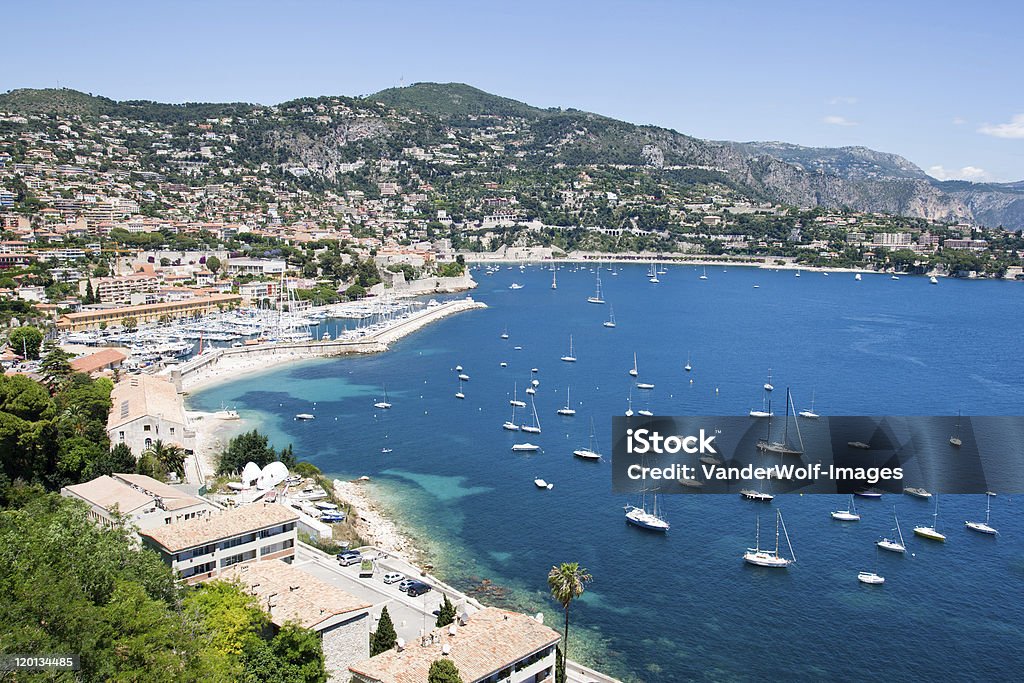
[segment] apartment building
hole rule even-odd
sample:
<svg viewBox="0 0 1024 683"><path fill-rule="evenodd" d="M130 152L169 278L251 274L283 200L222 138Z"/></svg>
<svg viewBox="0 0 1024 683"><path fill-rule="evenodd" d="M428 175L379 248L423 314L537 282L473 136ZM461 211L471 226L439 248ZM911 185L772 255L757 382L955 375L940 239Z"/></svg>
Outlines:
<svg viewBox="0 0 1024 683"><path fill-rule="evenodd" d="M182 447L186 452L191 453L195 446L195 432L189 429L181 398L178 394L174 385L164 379L144 374L129 376L115 385L111 393L111 410L108 417L107 432L111 445L123 443L128 445L137 457L157 440Z"/></svg>
<svg viewBox="0 0 1024 683"><path fill-rule="evenodd" d="M195 583L217 576L233 565L261 560L281 560L290 563L294 557L298 515L287 507L274 503L254 503L200 519L194 519L147 530L140 532L143 545L158 552L166 564L188 583Z"/></svg>
<svg viewBox="0 0 1024 683"><path fill-rule="evenodd" d="M83 501L89 508L88 517L101 525L114 526L117 515L129 525L145 530L194 519L204 518L214 513L217 509L209 502L145 475L116 473L109 476L104 475L84 483L63 487L60 492L62 496Z"/></svg>
<svg viewBox="0 0 1024 683"><path fill-rule="evenodd" d="M58 329L65 331L82 331L99 329L104 322L107 326L120 325L126 318L134 318L138 323L157 322L164 316L174 319L211 313L230 308L241 303L241 297L233 294L211 294L204 296L199 296L186 300L116 307L94 308L62 316L57 323Z"/></svg>
<svg viewBox="0 0 1024 683"><path fill-rule="evenodd" d="M139 302L139 297L145 298L146 294L155 295L159 285L159 281L157 277L151 274L143 273L136 273L131 275L123 276L103 277L92 280L94 291L102 303L109 304L128 305Z"/></svg>

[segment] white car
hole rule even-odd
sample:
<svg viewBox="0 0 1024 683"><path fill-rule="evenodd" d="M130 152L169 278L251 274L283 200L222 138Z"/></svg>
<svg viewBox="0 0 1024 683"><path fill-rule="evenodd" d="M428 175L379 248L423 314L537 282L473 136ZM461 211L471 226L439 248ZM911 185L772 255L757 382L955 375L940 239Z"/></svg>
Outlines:
<svg viewBox="0 0 1024 683"><path fill-rule="evenodd" d="M391 572L393 573L387 573L382 576L384 584L391 584L400 582L405 579L404 575L397 573Z"/></svg>

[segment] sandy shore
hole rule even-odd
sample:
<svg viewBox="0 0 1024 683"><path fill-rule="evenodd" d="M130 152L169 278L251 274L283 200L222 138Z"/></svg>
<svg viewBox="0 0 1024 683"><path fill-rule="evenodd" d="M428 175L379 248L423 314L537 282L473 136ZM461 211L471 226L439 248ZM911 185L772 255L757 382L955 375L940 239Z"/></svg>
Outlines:
<svg viewBox="0 0 1024 683"><path fill-rule="evenodd" d="M422 550L415 547L411 538L401 530L397 524L383 512L379 503L372 498L365 482L353 481L343 481L336 478L333 482L334 494L353 508L355 518L354 526L358 534L369 544L389 553L399 556L406 561L415 564L422 558Z"/></svg>

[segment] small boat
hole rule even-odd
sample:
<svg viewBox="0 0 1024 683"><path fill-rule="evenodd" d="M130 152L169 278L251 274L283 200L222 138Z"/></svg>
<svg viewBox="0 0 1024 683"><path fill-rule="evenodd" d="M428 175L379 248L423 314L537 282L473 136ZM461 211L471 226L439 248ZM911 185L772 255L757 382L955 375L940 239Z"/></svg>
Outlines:
<svg viewBox="0 0 1024 683"><path fill-rule="evenodd" d="M898 275L893 274L890 278L892 280L898 280L900 279Z"/></svg>
<svg viewBox="0 0 1024 683"><path fill-rule="evenodd" d="M295 415L295 419L304 421L309 420L313 420L315 416L311 414L305 413L300 413Z"/></svg>
<svg viewBox="0 0 1024 683"><path fill-rule="evenodd" d="M455 395L456 398L461 399L465 399L465 395L462 388L462 380L460 380L459 383L459 389L457 393Z"/></svg>
<svg viewBox="0 0 1024 683"><path fill-rule="evenodd" d="M706 271L706 267L704 267L703 272L699 277L700 280L708 280L707 272Z"/></svg>
<svg viewBox="0 0 1024 683"><path fill-rule="evenodd" d="M516 407L517 407L515 403L510 402L512 405L512 414L510 420L503 423L503 429L510 431L520 431L520 426L516 422Z"/></svg>
<svg viewBox="0 0 1024 683"><path fill-rule="evenodd" d="M533 452L539 450L539 446L526 442L527 443L515 444L512 447L512 451L521 452Z"/></svg>
<svg viewBox="0 0 1024 683"><path fill-rule="evenodd" d="M655 388L655 385L652 383L647 383L639 382L635 385L637 389L646 390L650 390Z"/></svg>
<svg viewBox="0 0 1024 683"><path fill-rule="evenodd" d="M636 353L634 353L634 363L633 367L628 374L633 377L638 377L637 358Z"/></svg>
<svg viewBox="0 0 1024 683"><path fill-rule="evenodd" d="M798 269L795 275L795 277L801 277L801 271Z"/></svg>
<svg viewBox="0 0 1024 683"><path fill-rule="evenodd" d="M748 489L744 489L739 492L742 498L756 502L770 502L774 499L774 495L756 490Z"/></svg>
<svg viewBox="0 0 1024 683"><path fill-rule="evenodd" d="M536 393L536 389L531 386L526 389L526 393L530 395L535 395Z"/></svg>
<svg viewBox="0 0 1024 683"><path fill-rule="evenodd" d="M509 289L515 290L522 289L524 286L521 284L513 282L509 287Z"/></svg>
<svg viewBox="0 0 1024 683"><path fill-rule="evenodd" d="M607 328L615 328L616 326L615 318L614 313L614 308L610 306L610 310L609 319L603 322L603 326Z"/></svg>
<svg viewBox="0 0 1024 683"><path fill-rule="evenodd" d="M754 287L752 288L756 289L760 287L758 284L756 284L752 286Z"/></svg>
<svg viewBox="0 0 1024 683"><path fill-rule="evenodd" d="M554 267L552 267L552 280L551 287L552 291L557 289L557 285L556 272Z"/></svg>
<svg viewBox="0 0 1024 683"><path fill-rule="evenodd" d="M892 552L901 553L905 553L906 549L904 539L903 539L896 512L895 506L893 506L894 518L896 526L893 530L896 532L898 540L885 537L875 543L878 548Z"/></svg>
<svg viewBox="0 0 1024 683"><path fill-rule="evenodd" d="M650 283L656 283L660 282L657 275L654 262L651 262L649 271L648 272L648 278Z"/></svg>
<svg viewBox="0 0 1024 683"><path fill-rule="evenodd" d="M506 326L500 336L501 339L509 339L509 334ZM456 369L461 370L461 367Z"/></svg>
<svg viewBox="0 0 1024 683"><path fill-rule="evenodd" d="M863 450L870 450L870 445L866 443L858 441L851 441L847 443L847 447L855 448Z"/></svg>
<svg viewBox="0 0 1024 683"><path fill-rule="evenodd" d="M655 414L651 411L646 409L642 409L637 411L637 415L647 417L651 417Z"/></svg>
<svg viewBox="0 0 1024 683"><path fill-rule="evenodd" d="M989 535L998 535L998 531L990 525L990 510L991 496L986 496L987 503L986 510L986 517L985 522L979 522L965 521L965 526L969 529L973 531Z"/></svg>
<svg viewBox="0 0 1024 683"><path fill-rule="evenodd" d="M962 447L962 441L959 436L960 430L960 413L958 410L958 416L954 433L949 439L950 445L956 448Z"/></svg>
<svg viewBox="0 0 1024 683"><path fill-rule="evenodd" d="M469 381L470 377L466 374L463 373L458 375L458 379L462 381Z"/></svg>
<svg viewBox="0 0 1024 683"><path fill-rule="evenodd" d="M699 457L699 461L705 464L716 466L721 465L722 461L715 457L714 455L707 454Z"/></svg>
<svg viewBox="0 0 1024 683"><path fill-rule="evenodd" d="M854 492L854 495L859 497L875 499L881 498L883 494L879 492L872 489L862 489Z"/></svg>
<svg viewBox="0 0 1024 683"><path fill-rule="evenodd" d="M689 372L692 370L692 366L690 362L690 355L688 351L687 363L684 366L684 371Z"/></svg>
<svg viewBox="0 0 1024 683"><path fill-rule="evenodd" d="M594 422L593 418L591 418L591 430L589 440L588 448L580 448L573 451L573 456L588 460L600 460L602 456L595 445L596 436Z"/></svg>
<svg viewBox="0 0 1024 683"><path fill-rule="evenodd" d="M458 364L455 368L456 372L460 372L460 374L463 370L463 366L459 365Z"/></svg>
<svg viewBox="0 0 1024 683"><path fill-rule="evenodd" d="M855 281L861 281L862 279L862 274L860 273L856 273L855 276Z"/></svg>
<svg viewBox="0 0 1024 683"><path fill-rule="evenodd" d="M574 354L573 339L572 335L570 335L569 346L569 350L567 354L561 357L561 360L565 362L576 362L577 360Z"/></svg>
<svg viewBox="0 0 1024 683"><path fill-rule="evenodd" d="M385 447L381 449L381 453L384 454L386 454L391 453L393 449L392 449Z"/></svg>
<svg viewBox="0 0 1024 683"><path fill-rule="evenodd" d="M386 386L383 388L384 392L384 400L376 402L374 405L375 408L382 409L389 409L393 406L388 400L388 394L387 396Z"/></svg>
<svg viewBox="0 0 1024 683"><path fill-rule="evenodd" d="M880 585L885 583L885 578L873 572L862 571L858 573L857 579L862 583L873 585Z"/></svg>
<svg viewBox="0 0 1024 683"><path fill-rule="evenodd" d="M812 398L811 405L810 409L798 412L799 416L809 419L817 419L821 416L814 412L815 392L812 391Z"/></svg>
<svg viewBox="0 0 1024 683"><path fill-rule="evenodd" d="M508 363L503 361L501 362L500 363L500 367L505 368L508 366Z"/></svg>
<svg viewBox="0 0 1024 683"><path fill-rule="evenodd" d="M839 510L831 512L830 514L833 519L840 521L860 521L861 517L857 512L855 506L854 498L851 494L850 499L850 504L846 510Z"/></svg>
<svg viewBox="0 0 1024 683"><path fill-rule="evenodd" d="M572 408L569 397L569 389L567 386L567 398L566 405L562 408L560 408L556 411L558 415L569 416L574 416L576 413L575 409Z"/></svg>
<svg viewBox="0 0 1024 683"><path fill-rule="evenodd" d="M933 514L933 526L919 526L914 528L913 530L915 534L924 538L941 542L946 542L946 536L937 530L938 498L936 497L935 511Z"/></svg>
<svg viewBox="0 0 1024 683"><path fill-rule="evenodd" d="M537 412L534 400L531 397L531 403L533 418L533 423L529 425L524 424L520 426L521 431L529 433L541 433L541 429Z"/></svg>
<svg viewBox="0 0 1024 683"><path fill-rule="evenodd" d="M923 488L915 487L908 487L903 489L903 493L915 497L925 499L931 498L932 494Z"/></svg>
<svg viewBox="0 0 1024 683"><path fill-rule="evenodd" d="M533 481L538 488L549 490L553 488L553 484L547 482L541 478L537 478Z"/></svg>
<svg viewBox="0 0 1024 683"><path fill-rule="evenodd" d="M933 285L937 285L938 284L938 280L935 276L931 276L929 279L929 283Z"/></svg>
<svg viewBox="0 0 1024 683"><path fill-rule="evenodd" d="M771 568L786 568L796 560L782 517L781 510L777 510L776 545L774 551L762 550L759 544L759 515L756 524L756 539L755 548L748 548L743 557L744 561L753 565ZM782 557L779 553L779 532L780 524L785 535L792 559Z"/></svg>
<svg viewBox="0 0 1024 683"><path fill-rule="evenodd" d="M762 386L766 392L771 392L774 388L771 382L771 368L769 368L768 373L768 378L767 382Z"/></svg>
<svg viewBox="0 0 1024 683"><path fill-rule="evenodd" d="M526 407L525 401L519 400L517 397L517 382L514 386L514 395L513 399L509 400L509 404L516 407Z"/></svg>

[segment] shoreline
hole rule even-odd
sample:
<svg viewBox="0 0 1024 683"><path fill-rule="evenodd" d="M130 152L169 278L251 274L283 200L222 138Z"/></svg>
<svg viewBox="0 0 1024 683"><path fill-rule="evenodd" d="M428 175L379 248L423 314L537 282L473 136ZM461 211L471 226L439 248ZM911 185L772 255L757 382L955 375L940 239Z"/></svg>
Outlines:
<svg viewBox="0 0 1024 683"><path fill-rule="evenodd" d="M367 488L368 481L334 479L332 481L334 495L352 508L352 512L356 517L353 526L364 542L388 553L392 554L413 565L425 567L423 562L427 560L426 551L416 546L412 535L401 529L395 516L385 511L381 502Z"/></svg>

